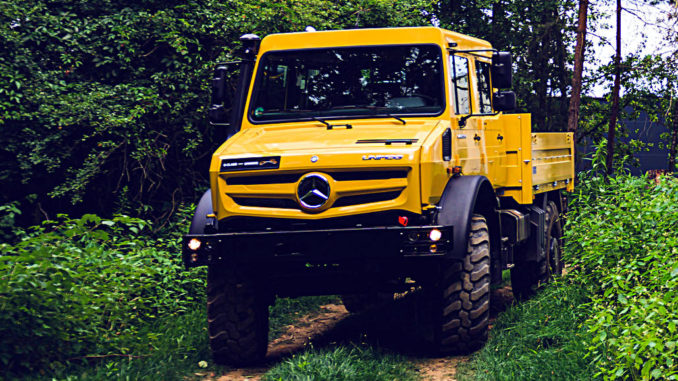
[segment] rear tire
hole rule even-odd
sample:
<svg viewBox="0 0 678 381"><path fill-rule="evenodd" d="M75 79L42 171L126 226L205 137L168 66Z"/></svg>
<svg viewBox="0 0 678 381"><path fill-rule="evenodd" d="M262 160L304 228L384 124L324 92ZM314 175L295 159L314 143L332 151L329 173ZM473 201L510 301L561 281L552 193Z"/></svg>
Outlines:
<svg viewBox="0 0 678 381"><path fill-rule="evenodd" d="M475 214L471 220L471 227L467 245L467 253L462 261L449 262L444 270L441 283L438 290L439 303L436 302L439 320L435 339L439 354L456 353L468 353L481 348L487 340L490 303L490 238L487 223L483 216Z"/></svg>
<svg viewBox="0 0 678 381"><path fill-rule="evenodd" d="M208 270L207 291L207 306L209 341L214 361L219 364L227 364L239 366L254 364L263 360L266 353L268 342L268 306L261 292L257 288L253 278L246 275L241 270L230 267L218 267L210 266Z"/></svg>
<svg viewBox="0 0 678 381"><path fill-rule="evenodd" d="M513 292L516 297L520 299L525 299L535 293L533 288L549 282L555 276L561 276L563 268L562 257L562 229L557 206L553 201L548 201L546 208L546 246L545 255L536 262L530 262L516 263L515 267L511 270L511 280Z"/></svg>

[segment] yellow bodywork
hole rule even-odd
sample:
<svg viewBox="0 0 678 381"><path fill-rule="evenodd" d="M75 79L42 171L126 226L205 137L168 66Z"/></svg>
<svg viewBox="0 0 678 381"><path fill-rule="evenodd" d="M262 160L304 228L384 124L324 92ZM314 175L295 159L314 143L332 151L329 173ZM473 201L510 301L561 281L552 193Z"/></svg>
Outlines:
<svg viewBox="0 0 678 381"><path fill-rule="evenodd" d="M249 121L246 111L240 132L225 142L213 155L210 170L213 204L218 219L233 216L268 217L299 219L320 219L391 210L404 210L419 214L425 208L438 202L455 167L460 167L462 175L483 175L489 178L499 197L511 197L521 204L531 204L536 193L557 189L572 190L574 173L572 133L531 133L530 114L489 114L469 117L462 129L452 107L449 56L455 54L468 58L470 63L470 96L473 109L478 109L475 61L491 63L492 52L454 53L448 50L451 45L458 50L489 50L492 46L485 41L433 27L308 32L269 35L261 41L259 57L268 51L308 49L328 47L411 44L436 44L442 48L444 66L446 105L440 116L406 118L406 125L390 117L363 119L332 120L337 124L350 123L354 128L329 130L317 121L300 121L280 123L254 124ZM332 189L328 208L311 213L300 208L245 206L233 201L240 197L278 199L297 204L297 177L290 176L288 182L271 182L228 183L231 177L263 176L268 174L301 176L308 173L320 173L329 180ZM221 159L258 157L281 156L279 169L233 172L220 172ZM390 199L344 206L332 206L336 200L355 195L384 194L389 192L398 195ZM384 179L340 179L338 173L358 172L401 171L406 176ZM452 134L452 158L448 162L442 159L442 135L449 128ZM382 143L356 144L360 139L412 139L414 143L386 145ZM368 155L403 156L398 160L364 160ZM245 110L249 109L252 85Z"/></svg>

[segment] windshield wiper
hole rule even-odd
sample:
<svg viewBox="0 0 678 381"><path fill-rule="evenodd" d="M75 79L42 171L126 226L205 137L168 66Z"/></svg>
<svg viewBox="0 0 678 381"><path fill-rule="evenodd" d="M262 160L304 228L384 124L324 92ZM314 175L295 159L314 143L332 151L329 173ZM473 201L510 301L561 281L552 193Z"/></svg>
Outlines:
<svg viewBox="0 0 678 381"><path fill-rule="evenodd" d="M328 130L332 130L335 127L346 127L346 129L352 129L353 126L350 124L340 124L334 125L329 123L323 119L315 117L316 116L308 116L311 120L317 121L323 124L327 127Z"/></svg>

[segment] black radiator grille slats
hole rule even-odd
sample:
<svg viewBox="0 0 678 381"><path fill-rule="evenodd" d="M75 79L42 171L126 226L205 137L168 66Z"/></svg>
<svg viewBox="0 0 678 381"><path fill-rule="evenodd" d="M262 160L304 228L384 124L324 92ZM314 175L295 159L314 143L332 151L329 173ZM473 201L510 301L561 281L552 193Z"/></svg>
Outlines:
<svg viewBox="0 0 678 381"><path fill-rule="evenodd" d="M300 209L299 205L294 201L290 199L270 198L239 197L234 197L233 199L235 203L242 206L257 207L275 208L290 209Z"/></svg>
<svg viewBox="0 0 678 381"><path fill-rule="evenodd" d="M364 204L384 201L388 201L396 198L400 195L401 191L392 191L388 192L384 192L365 194L350 196L346 196L338 199L332 206L333 207L349 206L354 205Z"/></svg>
<svg viewBox="0 0 678 381"><path fill-rule="evenodd" d="M337 181L345 181L368 180L379 180L395 178L406 178L408 171L406 170L391 170L389 171L363 171L341 172L330 172L329 174Z"/></svg>
<svg viewBox="0 0 678 381"><path fill-rule="evenodd" d="M246 185L265 184L288 183L293 183L299 180L302 174L273 174L269 175L242 176L228 177L226 181L228 185Z"/></svg>

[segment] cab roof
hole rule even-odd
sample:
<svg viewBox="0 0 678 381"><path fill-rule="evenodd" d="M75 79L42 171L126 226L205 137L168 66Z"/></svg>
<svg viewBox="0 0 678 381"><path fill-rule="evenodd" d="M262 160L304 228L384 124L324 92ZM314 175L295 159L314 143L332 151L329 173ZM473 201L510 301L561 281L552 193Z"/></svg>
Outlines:
<svg viewBox="0 0 678 381"><path fill-rule="evenodd" d="M396 28L380 28L358 29L270 34L262 40L260 48L261 53L272 50L289 50L332 47L382 45L407 44L436 44L445 49L452 47L459 50L482 49L492 49L491 44L486 41L466 35L435 27L400 27ZM480 55L491 57L491 52L479 52Z"/></svg>

